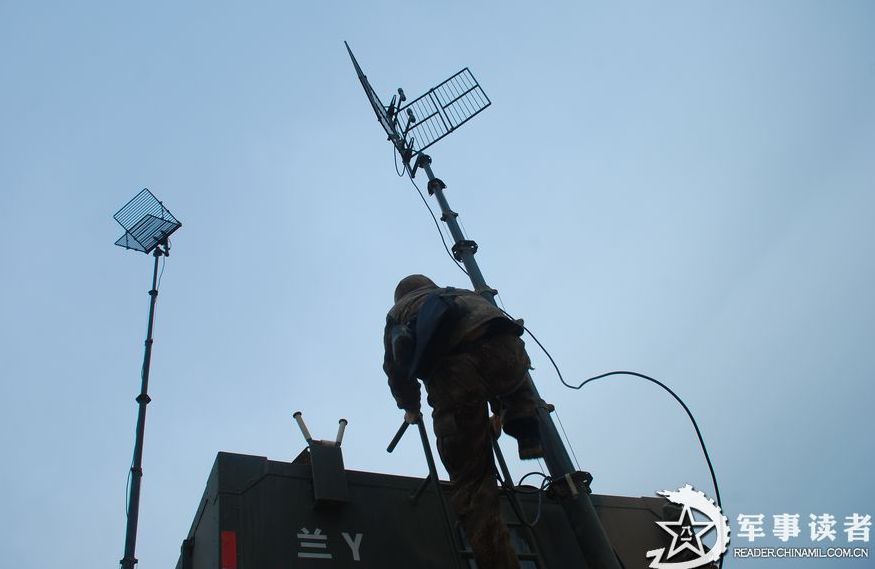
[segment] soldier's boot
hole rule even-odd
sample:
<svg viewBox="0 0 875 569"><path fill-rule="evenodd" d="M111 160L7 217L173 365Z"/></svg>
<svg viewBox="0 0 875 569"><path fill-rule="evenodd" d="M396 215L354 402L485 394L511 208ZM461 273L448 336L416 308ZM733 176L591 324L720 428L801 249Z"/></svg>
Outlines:
<svg viewBox="0 0 875 569"><path fill-rule="evenodd" d="M518 448L519 458L522 460L526 460L543 458L544 454L543 448L539 438L522 438L518 440Z"/></svg>
<svg viewBox="0 0 875 569"><path fill-rule="evenodd" d="M519 457L522 460L542 458L544 454L539 433L536 417L526 416L519 417L509 418L504 426L505 432L517 440Z"/></svg>

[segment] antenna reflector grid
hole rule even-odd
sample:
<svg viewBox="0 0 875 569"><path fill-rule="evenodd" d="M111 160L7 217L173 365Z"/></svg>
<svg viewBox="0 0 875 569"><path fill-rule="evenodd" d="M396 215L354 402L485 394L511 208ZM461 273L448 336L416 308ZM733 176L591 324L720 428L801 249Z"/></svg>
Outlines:
<svg viewBox="0 0 875 569"><path fill-rule="evenodd" d="M179 228L181 224L161 202L147 189L143 189L112 217L124 228L125 233L114 243L119 246L148 253Z"/></svg>
<svg viewBox="0 0 875 569"><path fill-rule="evenodd" d="M421 152L459 127L489 106L491 102L468 68L464 69L400 109L399 115L403 112L412 111L415 121L407 130L406 144L415 152Z"/></svg>

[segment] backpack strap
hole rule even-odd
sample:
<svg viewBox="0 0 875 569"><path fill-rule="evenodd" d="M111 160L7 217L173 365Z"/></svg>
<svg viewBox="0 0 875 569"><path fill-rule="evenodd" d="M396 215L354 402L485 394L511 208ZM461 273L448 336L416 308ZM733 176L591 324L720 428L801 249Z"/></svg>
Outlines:
<svg viewBox="0 0 875 569"><path fill-rule="evenodd" d="M418 312L415 325L416 345L411 366L411 372L415 377L421 370L422 366L427 365L435 357L446 351L446 340L449 333L459 320L460 310L453 298L461 294L453 289L446 289L442 291L429 294Z"/></svg>

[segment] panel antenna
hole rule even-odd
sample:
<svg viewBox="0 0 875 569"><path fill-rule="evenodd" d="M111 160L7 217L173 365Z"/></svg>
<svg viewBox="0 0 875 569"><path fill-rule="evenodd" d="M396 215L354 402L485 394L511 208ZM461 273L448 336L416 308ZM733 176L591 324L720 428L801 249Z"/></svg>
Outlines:
<svg viewBox="0 0 875 569"><path fill-rule="evenodd" d="M469 69L465 68L417 98L408 102L403 90L399 87L397 96L393 96L388 106L383 104L360 67L348 44L344 42L359 79L380 124L408 167L412 159L471 119L489 106L491 102ZM417 169L415 163L411 175Z"/></svg>

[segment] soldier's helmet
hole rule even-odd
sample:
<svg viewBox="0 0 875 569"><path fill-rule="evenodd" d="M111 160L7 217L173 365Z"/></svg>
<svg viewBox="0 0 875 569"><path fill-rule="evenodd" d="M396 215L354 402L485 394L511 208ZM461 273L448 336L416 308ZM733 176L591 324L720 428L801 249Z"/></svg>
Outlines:
<svg viewBox="0 0 875 569"><path fill-rule="evenodd" d="M405 295L421 288L437 288L437 286L432 280L425 276L420 274L413 274L402 279L397 286L394 293L394 302L398 302Z"/></svg>

